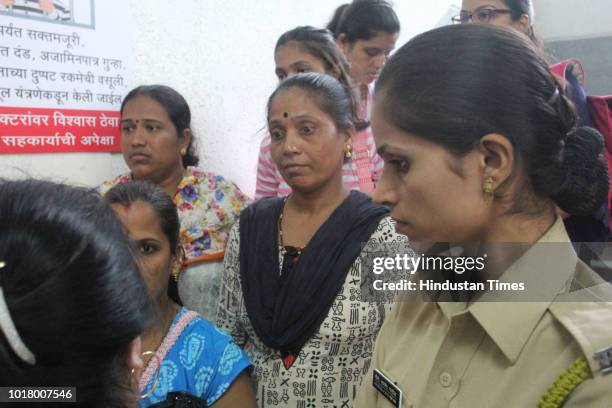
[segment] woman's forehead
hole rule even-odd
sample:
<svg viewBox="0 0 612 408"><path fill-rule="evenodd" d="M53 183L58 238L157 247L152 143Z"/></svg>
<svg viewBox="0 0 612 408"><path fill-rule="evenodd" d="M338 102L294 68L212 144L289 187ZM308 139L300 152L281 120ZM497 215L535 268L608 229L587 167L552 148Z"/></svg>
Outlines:
<svg viewBox="0 0 612 408"><path fill-rule="evenodd" d="M141 119L152 118L164 120L170 120L169 114L163 105L152 97L145 95L140 95L125 103L125 105L122 114L123 119L131 118L129 119Z"/></svg>
<svg viewBox="0 0 612 408"><path fill-rule="evenodd" d="M507 4L502 0L462 0L462 9L464 10L473 11L479 8L489 6L495 8L507 8Z"/></svg>

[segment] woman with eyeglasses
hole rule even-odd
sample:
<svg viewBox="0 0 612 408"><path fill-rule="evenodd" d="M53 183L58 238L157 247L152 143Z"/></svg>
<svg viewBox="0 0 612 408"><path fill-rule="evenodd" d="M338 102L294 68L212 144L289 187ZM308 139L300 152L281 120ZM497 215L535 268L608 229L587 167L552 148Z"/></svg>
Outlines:
<svg viewBox="0 0 612 408"><path fill-rule="evenodd" d="M459 24L472 23L491 24L513 28L518 31L528 36L534 43L539 44L532 27L534 14L532 0L463 0L460 14L452 18L453 22Z"/></svg>
<svg viewBox="0 0 612 408"><path fill-rule="evenodd" d="M542 48L542 43L533 30L534 13L533 0L463 0L461 13L451 20L457 24L475 23L496 25L512 29L529 37L538 48ZM588 262L596 256L595 254L601 251L603 243L611 239L609 211L607 197L593 213L580 216L569 216L564 213L564 221L572 242L591 242L580 255L582 259ZM577 60L567 60L550 68L556 73L559 81L566 91L578 114L578 123L583 126L593 126L587 105L586 93L582 85L584 74L582 67Z"/></svg>

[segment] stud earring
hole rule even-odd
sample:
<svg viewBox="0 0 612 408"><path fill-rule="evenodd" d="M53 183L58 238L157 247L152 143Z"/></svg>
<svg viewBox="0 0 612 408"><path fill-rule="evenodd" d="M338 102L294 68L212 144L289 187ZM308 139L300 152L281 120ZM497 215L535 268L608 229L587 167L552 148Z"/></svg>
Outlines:
<svg viewBox="0 0 612 408"><path fill-rule="evenodd" d="M187 149L186 148L182 148L180 151L181 156L185 156L187 152Z"/></svg>

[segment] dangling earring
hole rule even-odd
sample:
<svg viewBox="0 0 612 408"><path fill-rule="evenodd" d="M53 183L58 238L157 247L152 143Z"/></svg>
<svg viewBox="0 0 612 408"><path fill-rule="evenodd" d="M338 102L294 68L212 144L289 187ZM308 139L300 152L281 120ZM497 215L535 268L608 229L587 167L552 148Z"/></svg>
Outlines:
<svg viewBox="0 0 612 408"><path fill-rule="evenodd" d="M186 148L182 148L180 151L181 156L185 156L187 154L187 150Z"/></svg>
<svg viewBox="0 0 612 408"><path fill-rule="evenodd" d="M494 192L493 185L494 181L492 177L488 177L484 180L483 185L483 192L486 200L490 201L493 200L494 196Z"/></svg>
<svg viewBox="0 0 612 408"><path fill-rule="evenodd" d="M178 248L178 252L179 252L174 262L173 263L171 274L176 282L178 282L179 275L184 265L185 256L185 252L184 247L180 245Z"/></svg>
<svg viewBox="0 0 612 408"><path fill-rule="evenodd" d="M346 159L351 159L353 155L353 149L352 145L347 143L344 156L345 156Z"/></svg>
<svg viewBox="0 0 612 408"><path fill-rule="evenodd" d="M179 275L182 269L182 265L181 262L177 261L176 261L173 266L171 273L172 276L176 283L177 282L178 282Z"/></svg>
<svg viewBox="0 0 612 408"><path fill-rule="evenodd" d="M151 356L151 359L155 358L157 362L157 367L155 371L155 379L152 386L150 390L145 393L140 395L140 399L145 399L149 397L153 392L157 386L159 381L161 364L161 361L159 357L155 352L151 351L146 351L141 354L144 358L144 356ZM131 373L132 379L135 372L135 368L132 368ZM139 379L137 379L138 386L140 382Z"/></svg>

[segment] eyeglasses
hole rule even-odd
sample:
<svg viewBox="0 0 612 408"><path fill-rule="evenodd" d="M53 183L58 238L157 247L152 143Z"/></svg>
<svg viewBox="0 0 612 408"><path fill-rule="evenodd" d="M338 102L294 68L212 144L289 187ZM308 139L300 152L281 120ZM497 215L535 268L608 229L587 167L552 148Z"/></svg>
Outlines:
<svg viewBox="0 0 612 408"><path fill-rule="evenodd" d="M464 24L472 22L486 24L491 22L497 15L502 14L508 14L513 12L509 9L481 8L477 8L474 12L470 13L469 11L462 10L459 15L452 17L452 22L456 24Z"/></svg>

